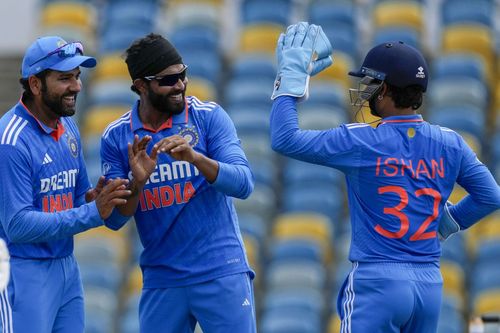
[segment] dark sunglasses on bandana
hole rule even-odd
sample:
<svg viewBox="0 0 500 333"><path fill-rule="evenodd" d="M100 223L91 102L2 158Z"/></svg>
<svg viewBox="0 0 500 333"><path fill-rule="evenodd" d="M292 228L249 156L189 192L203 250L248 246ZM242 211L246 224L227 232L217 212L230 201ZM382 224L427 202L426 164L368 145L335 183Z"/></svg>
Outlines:
<svg viewBox="0 0 500 333"><path fill-rule="evenodd" d="M74 57L77 53L81 55L83 55L83 47L82 43L78 42L72 42L63 45L50 52L46 55L40 58L34 62L29 65L30 67L34 65L39 62L44 60L55 54L56 54L61 58L65 58Z"/></svg>
<svg viewBox="0 0 500 333"><path fill-rule="evenodd" d="M189 66L185 65L182 65L184 66L182 70L178 73L165 75L163 76L148 76L144 77L144 79L150 81L154 80L158 81L158 85L161 86L173 86L177 84L178 80L184 81L186 77L187 67Z"/></svg>

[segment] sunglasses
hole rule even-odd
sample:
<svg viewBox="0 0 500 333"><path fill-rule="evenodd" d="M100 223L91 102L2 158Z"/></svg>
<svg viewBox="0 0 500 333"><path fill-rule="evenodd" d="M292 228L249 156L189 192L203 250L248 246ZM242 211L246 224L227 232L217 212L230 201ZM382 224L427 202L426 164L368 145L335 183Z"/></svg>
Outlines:
<svg viewBox="0 0 500 333"><path fill-rule="evenodd" d="M158 81L158 85L161 86L174 86L179 80L184 81L186 77L187 71L187 65L182 65L184 66L181 72L173 74L170 74L162 76L148 76L144 77L144 79L150 81L154 80Z"/></svg>
<svg viewBox="0 0 500 333"><path fill-rule="evenodd" d="M62 58L66 58L73 57L77 54L83 55L83 47L82 43L78 42L72 42L63 45L50 52L46 55L38 59L29 65L30 67L37 63L42 61L50 57L55 54Z"/></svg>

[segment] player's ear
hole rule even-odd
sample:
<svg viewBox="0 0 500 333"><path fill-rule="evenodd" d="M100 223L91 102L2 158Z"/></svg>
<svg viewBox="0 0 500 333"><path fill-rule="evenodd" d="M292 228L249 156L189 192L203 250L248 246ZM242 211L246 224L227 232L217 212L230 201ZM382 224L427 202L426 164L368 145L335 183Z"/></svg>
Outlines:
<svg viewBox="0 0 500 333"><path fill-rule="evenodd" d="M36 76L33 75L28 78L28 83L30 88L33 95L36 96L40 95L42 90L42 86L43 84L41 79Z"/></svg>
<svg viewBox="0 0 500 333"><path fill-rule="evenodd" d="M381 96L380 100L381 98L382 100L383 96L386 96L390 90L389 89L388 85L384 82L382 85L382 86L379 92L378 91L378 96Z"/></svg>
<svg viewBox="0 0 500 333"><path fill-rule="evenodd" d="M142 79L136 79L133 81L133 85L141 94L145 92L146 90L146 82Z"/></svg>

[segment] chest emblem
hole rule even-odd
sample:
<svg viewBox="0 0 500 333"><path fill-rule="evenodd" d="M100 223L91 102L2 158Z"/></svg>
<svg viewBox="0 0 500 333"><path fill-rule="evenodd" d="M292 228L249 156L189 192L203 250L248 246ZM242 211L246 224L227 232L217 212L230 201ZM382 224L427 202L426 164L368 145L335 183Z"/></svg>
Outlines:
<svg viewBox="0 0 500 333"><path fill-rule="evenodd" d="M186 139L187 142L193 147L197 145L199 141L199 135L195 127L191 126L192 127L186 127L182 128L179 132L179 135Z"/></svg>
<svg viewBox="0 0 500 333"><path fill-rule="evenodd" d="M68 137L68 146L72 156L75 158L77 158L78 154L78 149L79 151L78 144L76 138L70 135Z"/></svg>

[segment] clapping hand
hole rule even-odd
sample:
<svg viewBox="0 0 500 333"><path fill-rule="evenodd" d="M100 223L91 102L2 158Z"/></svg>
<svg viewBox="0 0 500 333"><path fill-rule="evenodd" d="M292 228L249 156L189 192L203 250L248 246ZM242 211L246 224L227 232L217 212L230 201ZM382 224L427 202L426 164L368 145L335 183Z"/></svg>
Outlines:
<svg viewBox="0 0 500 333"><path fill-rule="evenodd" d="M103 220L108 218L111 214L115 206L127 204L127 197L131 196L131 191L126 188L130 180L126 179L119 179L110 180L105 184L95 198L95 202L100 215Z"/></svg>
<svg viewBox="0 0 500 333"><path fill-rule="evenodd" d="M132 144L128 143L128 152L129 164L134 180L139 184L145 184L147 180L156 167L157 161L157 157L159 146L158 142L152 149L150 154L147 153L146 148L151 140L151 136L144 136L140 141L138 135L134 135L134 140Z"/></svg>
<svg viewBox="0 0 500 333"><path fill-rule="evenodd" d="M178 135L174 135L169 137L164 138L159 142L157 143L159 151L171 155L174 159L182 161L186 161L190 163L194 163L197 153L187 141L184 137Z"/></svg>

